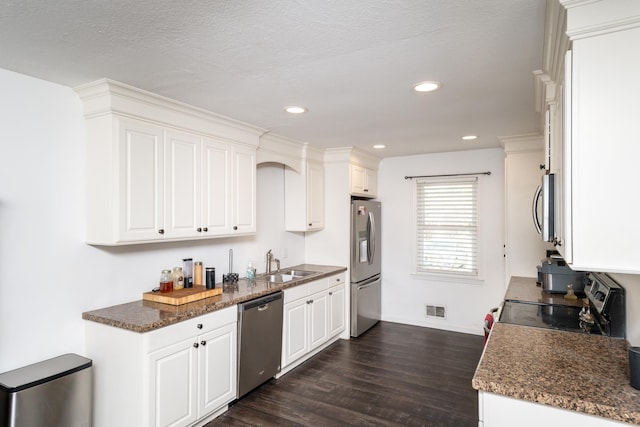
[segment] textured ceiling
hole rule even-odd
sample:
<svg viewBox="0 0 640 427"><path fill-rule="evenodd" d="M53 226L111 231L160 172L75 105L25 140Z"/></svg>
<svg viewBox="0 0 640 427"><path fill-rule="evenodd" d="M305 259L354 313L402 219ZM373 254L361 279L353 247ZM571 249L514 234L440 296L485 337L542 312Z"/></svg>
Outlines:
<svg viewBox="0 0 640 427"><path fill-rule="evenodd" d="M256 125L283 136L325 147L359 146L372 153L371 145L382 142L389 148L375 153L381 157L499 146L496 137L537 132L538 116L534 111L533 70L541 68L545 0L269 0L187 1L165 0L0 0L0 67L72 87L106 77ZM412 90L413 84L427 79L443 82L440 91L421 95ZM293 117L282 110L292 104L306 106L308 113ZM470 132L480 136L476 142L462 142L459 137Z"/></svg>

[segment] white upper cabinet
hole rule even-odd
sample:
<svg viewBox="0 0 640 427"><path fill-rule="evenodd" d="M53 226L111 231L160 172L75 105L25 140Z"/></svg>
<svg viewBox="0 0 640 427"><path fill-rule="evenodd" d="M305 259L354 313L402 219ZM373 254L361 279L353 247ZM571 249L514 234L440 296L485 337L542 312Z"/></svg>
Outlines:
<svg viewBox="0 0 640 427"><path fill-rule="evenodd" d="M307 161L301 174L289 168L285 168L285 229L288 231L306 231L319 230L324 227L324 169L321 163Z"/></svg>
<svg viewBox="0 0 640 427"><path fill-rule="evenodd" d="M567 9L566 32L572 44L570 53L565 57L564 51L555 54L556 64L563 64L567 75L557 72L559 85L554 105L558 110L554 122L563 124L555 135L562 135L561 150L552 145L551 169L557 173L556 190L560 199L556 199L557 247L574 270L640 273L640 228L637 222L637 213L640 208L640 192L634 190L636 183L640 182L640 169L636 164L640 154L640 144L636 143L637 137L637 119L640 115L640 87L637 83L637 77L640 73L640 55L635 54L640 44L640 2L622 0L596 1L560 0ZM556 38L567 37L561 32ZM562 43L552 42L556 47Z"/></svg>
<svg viewBox="0 0 640 427"><path fill-rule="evenodd" d="M114 146L108 141L89 141L87 149L88 161L92 169L87 168L88 181L87 188L89 239L99 241L107 240L116 235L124 242L156 239L164 223L164 152L163 133L160 128L146 123L129 120L118 120L113 123L119 138ZM103 161L111 156L103 156L103 153L112 153L118 168L114 170L112 162ZM117 183L117 188L112 192L112 185ZM113 215L117 215L117 221L112 221Z"/></svg>
<svg viewBox="0 0 640 427"><path fill-rule="evenodd" d="M352 195L374 198L377 196L377 171L351 163L350 168L350 191Z"/></svg>
<svg viewBox="0 0 640 427"><path fill-rule="evenodd" d="M198 237L201 232L201 214L200 210L201 194L201 140L198 136L176 131L166 131L165 146L165 217L164 238Z"/></svg>
<svg viewBox="0 0 640 427"><path fill-rule="evenodd" d="M324 167L322 161L322 152L305 145L302 151L303 160L300 172L285 166L285 230L290 231L310 231L324 229Z"/></svg>
<svg viewBox="0 0 640 427"><path fill-rule="evenodd" d="M102 80L75 89L84 102L87 136L87 243L101 245L112 245L193 239L249 234L256 232L256 151L259 136L263 130L108 80Z"/></svg>
<svg viewBox="0 0 640 427"><path fill-rule="evenodd" d="M232 211L232 226L233 234L244 234L256 232L256 156L255 149L244 149L240 147L234 147L232 153L233 162L232 199L233 206Z"/></svg>

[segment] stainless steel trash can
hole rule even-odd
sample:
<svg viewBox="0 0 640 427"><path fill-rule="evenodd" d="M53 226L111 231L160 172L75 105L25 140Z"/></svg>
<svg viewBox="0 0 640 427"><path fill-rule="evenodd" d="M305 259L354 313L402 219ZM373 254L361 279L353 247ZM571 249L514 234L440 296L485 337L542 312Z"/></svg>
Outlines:
<svg viewBox="0 0 640 427"><path fill-rule="evenodd" d="M0 427L37 427L42 426L87 427L92 425L93 399L92 360L75 354L67 354L0 374Z"/></svg>

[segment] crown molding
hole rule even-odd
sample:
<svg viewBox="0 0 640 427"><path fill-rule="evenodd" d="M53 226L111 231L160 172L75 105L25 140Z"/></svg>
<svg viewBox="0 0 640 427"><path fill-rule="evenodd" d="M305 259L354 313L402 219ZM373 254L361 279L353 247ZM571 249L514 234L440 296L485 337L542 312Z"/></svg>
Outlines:
<svg viewBox="0 0 640 427"><path fill-rule="evenodd" d="M544 140L543 135L536 133L527 134L499 137L497 137L506 154L512 153L535 152L543 151L544 147Z"/></svg>
<svg viewBox="0 0 640 427"><path fill-rule="evenodd" d="M640 27L640 2L635 0L560 0L560 3L568 10L567 27L567 33L571 40L576 40L634 28Z"/></svg>
<svg viewBox="0 0 640 427"><path fill-rule="evenodd" d="M105 78L96 81L75 87L74 91L78 94L83 104L85 119L90 119L110 114L115 114L153 122L188 131L201 133L206 136L221 137L227 140L257 146L260 135L264 134L267 130L255 126L165 97L119 82Z"/></svg>

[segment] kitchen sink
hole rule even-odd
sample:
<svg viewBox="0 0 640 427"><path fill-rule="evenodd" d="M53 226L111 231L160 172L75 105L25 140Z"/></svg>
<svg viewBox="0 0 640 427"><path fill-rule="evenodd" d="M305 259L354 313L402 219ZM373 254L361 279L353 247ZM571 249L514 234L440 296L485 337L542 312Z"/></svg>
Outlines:
<svg viewBox="0 0 640 427"><path fill-rule="evenodd" d="M318 274L318 273L314 271L296 270L285 270L287 271L278 272L285 275L289 275L300 278L302 277L306 277L312 275Z"/></svg>
<svg viewBox="0 0 640 427"><path fill-rule="evenodd" d="M270 283L285 283L293 280L298 279L312 275L319 274L313 271L297 270L285 270L269 274L263 274L256 276L256 280L269 282Z"/></svg>

